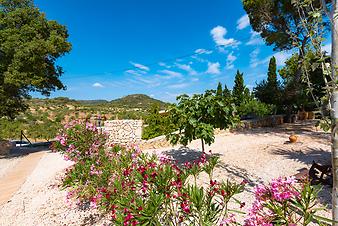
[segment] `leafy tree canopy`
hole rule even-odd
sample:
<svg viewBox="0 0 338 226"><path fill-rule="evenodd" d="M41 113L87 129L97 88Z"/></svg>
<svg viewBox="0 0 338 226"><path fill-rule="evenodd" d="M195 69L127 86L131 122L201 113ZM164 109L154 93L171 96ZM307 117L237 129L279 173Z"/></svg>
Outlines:
<svg viewBox="0 0 338 226"><path fill-rule="evenodd" d="M309 108L315 107L314 100L318 101L325 96L325 80L329 82L331 81L329 75L324 73L322 69L318 65L318 56L312 51L307 51L303 61L303 64L299 65L299 54L295 54L290 58L286 62L284 67L279 70L279 72L284 81L284 91L283 96L285 100L286 104L291 104L292 102L298 106L302 105ZM299 80L294 76L300 68L302 70L307 70L308 76L303 75Z"/></svg>
<svg viewBox="0 0 338 226"><path fill-rule="evenodd" d="M52 20L47 20L44 13L41 13L37 7L35 7L32 0L0 0L0 99L0 104L2 107L0 110L0 116L6 116L13 118L21 111L26 110L26 106L23 99L30 97L29 92L39 92L45 95L49 95L51 91L58 89L64 89L65 87L59 79L63 72L62 68L56 64L56 60L71 50L71 45L68 41L68 33L66 27Z"/></svg>
<svg viewBox="0 0 338 226"><path fill-rule="evenodd" d="M303 18L308 18L306 22L308 27L315 26L318 17L308 16L313 12L313 8L317 9L321 7L321 0L312 0L311 6L305 4L300 13L299 8L295 7L295 1L291 0L243 0L243 6L249 17L253 29L260 34L265 41L267 45L273 45L275 50L289 50L296 47L304 50L305 47L310 40L310 37L307 30L304 26L301 26ZM321 23L321 32L327 34L330 28L328 21L324 19L320 21ZM329 5L330 1L324 1ZM325 15L323 11L321 11L323 16Z"/></svg>
<svg viewBox="0 0 338 226"><path fill-rule="evenodd" d="M222 96L216 95L216 90L208 90L203 94L196 94L190 97L187 95L182 95L177 97L178 103L170 108L169 115L171 123L178 127L178 132L168 134L167 137L172 144L180 143L186 145L190 142L196 139L202 139L202 148L204 151L204 142L209 145L214 142L214 128L225 129L235 125L238 121L238 119L235 115L235 106L231 103L231 99L227 99Z"/></svg>

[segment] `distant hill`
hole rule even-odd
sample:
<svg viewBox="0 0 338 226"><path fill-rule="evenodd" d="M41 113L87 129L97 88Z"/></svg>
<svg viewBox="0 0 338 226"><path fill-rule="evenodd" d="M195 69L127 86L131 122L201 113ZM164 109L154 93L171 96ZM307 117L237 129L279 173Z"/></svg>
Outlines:
<svg viewBox="0 0 338 226"><path fill-rule="evenodd" d="M97 99L99 100L78 100L70 99L66 97L48 98L44 99L38 98L33 98L28 101L30 106L60 106L71 105L79 107L83 107L92 108L92 109L101 107L102 109L108 107L112 107L128 109L132 109L137 108L145 110L150 108L151 106L155 104L159 105L161 109L165 109L168 104L162 101L155 99L143 94L134 94L128 95L111 101L103 100Z"/></svg>
<svg viewBox="0 0 338 226"><path fill-rule="evenodd" d="M121 98L116 99L111 101L111 105L118 107L125 108L141 108L143 109L148 108L155 104L158 104L162 110L163 109L167 106L168 106L168 103L155 99L143 94L131 94L133 95L128 95Z"/></svg>
<svg viewBox="0 0 338 226"><path fill-rule="evenodd" d="M106 104L110 102L106 100L77 100L78 103L86 105L95 105Z"/></svg>

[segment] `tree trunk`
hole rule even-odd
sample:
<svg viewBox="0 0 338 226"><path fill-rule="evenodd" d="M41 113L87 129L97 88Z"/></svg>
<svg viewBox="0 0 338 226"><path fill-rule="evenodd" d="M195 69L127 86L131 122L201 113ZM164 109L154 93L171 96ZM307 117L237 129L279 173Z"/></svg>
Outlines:
<svg viewBox="0 0 338 226"><path fill-rule="evenodd" d="M205 150L204 145L204 141L205 140L201 139L202 149L203 153Z"/></svg>
<svg viewBox="0 0 338 226"><path fill-rule="evenodd" d="M338 139L337 135L338 109L338 90L335 85L332 91L331 101L331 105L332 111L331 110L332 128L331 136L332 138L332 164L333 178L332 201L332 219L336 222L338 222L338 171L337 173L338 167ZM336 0L332 2L332 10L331 15L332 23L332 27L331 31L332 35L332 53L331 51L332 62L331 69L332 73L332 77L336 83L333 84L337 84L337 80L336 66L338 66L338 35L337 36L338 28L338 19L333 16L338 14L338 8ZM338 223L333 223L334 226L338 226Z"/></svg>

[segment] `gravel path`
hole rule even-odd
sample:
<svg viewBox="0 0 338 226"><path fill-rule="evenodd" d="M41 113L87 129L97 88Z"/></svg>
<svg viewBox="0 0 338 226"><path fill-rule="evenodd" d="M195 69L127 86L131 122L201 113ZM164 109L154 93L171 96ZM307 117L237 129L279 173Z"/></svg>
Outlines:
<svg viewBox="0 0 338 226"><path fill-rule="evenodd" d="M0 179L0 205L4 204L4 203L8 202L15 193L17 191L21 188L22 184L26 181L27 177L32 173L36 166L39 162L41 158L45 153L46 152L40 151L42 152L38 152L32 153L26 156L20 161L10 170L2 177Z"/></svg>
<svg viewBox="0 0 338 226"><path fill-rule="evenodd" d="M231 178L240 182L244 179L249 181L248 189L239 198L247 203L246 209L252 201L251 188L259 182L266 183L276 177L294 175L302 168L309 168L313 160L322 164L330 162L330 152L329 135L322 132L316 132L311 123L300 125L286 125L276 128L269 128L255 129L243 132L222 132L217 135L214 144L206 148L221 156L221 164L215 172L215 179L219 180ZM57 187L62 171L72 163L64 161L58 153L46 153L20 190L14 196L10 202L0 207L0 225L100 225L104 222L95 211L81 210L74 208L68 208L65 202L66 193ZM186 148L174 147L155 150L147 150L147 152L161 152L170 155L180 163L198 158L200 154L200 141L194 141ZM331 202L329 188L324 188L319 201L324 204ZM299 137L299 141L294 144L288 143L288 136L295 132ZM199 181L203 183L208 183L207 175L202 175ZM330 217L329 208L323 215Z"/></svg>
<svg viewBox="0 0 338 226"><path fill-rule="evenodd" d="M13 169L13 168L17 163L21 161L22 157L14 157L10 158L0 157L0 178L6 175L6 174L9 170Z"/></svg>

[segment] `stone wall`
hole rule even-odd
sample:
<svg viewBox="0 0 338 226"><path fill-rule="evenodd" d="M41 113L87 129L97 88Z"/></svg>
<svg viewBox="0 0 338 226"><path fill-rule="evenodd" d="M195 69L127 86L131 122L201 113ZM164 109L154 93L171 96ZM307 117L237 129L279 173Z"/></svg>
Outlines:
<svg viewBox="0 0 338 226"><path fill-rule="evenodd" d="M11 142L3 140L0 140L0 157L1 155L5 155L9 154L9 153L11 149L12 147L13 149L13 144Z"/></svg>
<svg viewBox="0 0 338 226"><path fill-rule="evenodd" d="M171 145L164 135L157 137L147 140L142 140L142 143L140 145L141 150L154 149L156 149L166 147L170 147Z"/></svg>
<svg viewBox="0 0 338 226"><path fill-rule="evenodd" d="M238 127L238 129L246 129L264 127L272 127L283 124L284 122L284 115L271 115L273 116L269 116L261 118L249 120L242 120Z"/></svg>
<svg viewBox="0 0 338 226"><path fill-rule="evenodd" d="M110 143L119 144L132 144L130 143L138 144L141 142L142 130L142 120L109 120L104 122L104 131L108 133L109 135L109 141Z"/></svg>

